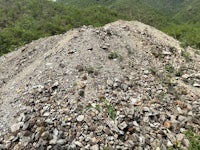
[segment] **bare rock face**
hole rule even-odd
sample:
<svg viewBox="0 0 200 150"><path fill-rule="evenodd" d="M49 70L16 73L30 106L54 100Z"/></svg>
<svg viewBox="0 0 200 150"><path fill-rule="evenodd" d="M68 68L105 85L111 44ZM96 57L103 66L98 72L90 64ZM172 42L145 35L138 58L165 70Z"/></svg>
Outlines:
<svg viewBox="0 0 200 150"><path fill-rule="evenodd" d="M101 28L85 27L71 30L65 34L37 40L7 55L0 57L0 149L90 149L94 150L103 149L144 149L148 150L157 149L166 149L175 146L182 148L189 146L189 142L184 133L188 130L192 130L198 134L200 131L200 90L199 86L200 82L200 56L196 54L192 48L183 49L179 46L179 42L154 28L136 21L129 22L123 21L117 21Z"/></svg>

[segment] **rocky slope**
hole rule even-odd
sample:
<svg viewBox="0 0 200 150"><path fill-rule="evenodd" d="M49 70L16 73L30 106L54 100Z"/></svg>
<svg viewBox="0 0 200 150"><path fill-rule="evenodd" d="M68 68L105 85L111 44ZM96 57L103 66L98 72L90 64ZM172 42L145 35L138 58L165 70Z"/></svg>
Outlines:
<svg viewBox="0 0 200 150"><path fill-rule="evenodd" d="M189 141L185 135L185 131L190 130L196 133L200 133L200 56L191 48L184 49L180 47L179 42L154 28L135 21L133 22L118 21L107 25L102 28L84 27L77 29L73 29L65 34L37 40L7 55L0 57L0 149L89 149L93 150L104 149L127 149L164 150L170 147L180 147L186 149L189 145Z"/></svg>

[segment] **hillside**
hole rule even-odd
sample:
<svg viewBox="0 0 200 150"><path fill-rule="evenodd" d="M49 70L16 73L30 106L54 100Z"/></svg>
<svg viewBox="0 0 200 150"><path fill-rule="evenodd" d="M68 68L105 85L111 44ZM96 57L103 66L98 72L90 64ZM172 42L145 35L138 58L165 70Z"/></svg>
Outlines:
<svg viewBox="0 0 200 150"><path fill-rule="evenodd" d="M179 40L185 45L189 45L194 47L200 49L200 20L200 0L83 0L58 0L58 2L63 2L66 4L80 7L80 8L84 7L101 5L106 6L112 9L123 13L127 15L133 19L137 20L155 27L161 30Z"/></svg>
<svg viewBox="0 0 200 150"><path fill-rule="evenodd" d="M196 54L194 49L190 48L184 49L180 46L180 42L158 30L152 27L136 21L127 22L125 21L117 21L99 28L90 27L85 26L81 28L73 29L64 34L54 36L37 40L30 43L15 51L0 57L0 78L0 149L13 149L17 150L26 149L86 149L95 150L102 149L106 150L117 149L140 149L153 150L179 149L198 150L200 147L199 137L200 131L200 124L199 120L200 114L200 55Z"/></svg>
<svg viewBox="0 0 200 150"><path fill-rule="evenodd" d="M101 26L105 24L119 19L126 18L114 11L104 7L98 7L78 8L70 6L62 5L62 4L49 1L45 0L28 0L30 1L24 0L0 0L0 46L0 55L7 53L14 50L16 48L34 40L44 37L57 34L63 33L74 27L79 27L83 25L88 25Z"/></svg>
<svg viewBox="0 0 200 150"><path fill-rule="evenodd" d="M68 5L78 6L79 8L93 6L107 6L107 7L129 16L130 17L133 19L135 19L148 24L158 27L162 24L167 23L167 19L170 19L160 12L158 12L153 8L150 6L145 2L140 0L141 1L135 0L83 0L85 1L79 0L57 0L57 2L62 2Z"/></svg>

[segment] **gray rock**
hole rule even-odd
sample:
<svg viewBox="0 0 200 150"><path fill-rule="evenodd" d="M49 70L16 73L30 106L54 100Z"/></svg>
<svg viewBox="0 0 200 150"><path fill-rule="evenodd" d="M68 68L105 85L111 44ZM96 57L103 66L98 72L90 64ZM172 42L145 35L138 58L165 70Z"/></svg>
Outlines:
<svg viewBox="0 0 200 150"><path fill-rule="evenodd" d="M177 141L181 142L183 140L185 136L184 134L177 134L176 137Z"/></svg>
<svg viewBox="0 0 200 150"><path fill-rule="evenodd" d="M182 141L184 146L189 147L190 143L188 139L183 139L183 141Z"/></svg>
<svg viewBox="0 0 200 150"><path fill-rule="evenodd" d="M11 126L11 132L15 132L19 131L22 126L23 128L23 124L25 123L21 122L18 122L20 123L17 123Z"/></svg>
<svg viewBox="0 0 200 150"><path fill-rule="evenodd" d="M198 83L194 83L193 86L196 87L200 88L200 84Z"/></svg>
<svg viewBox="0 0 200 150"><path fill-rule="evenodd" d="M92 146L91 145L90 150L99 150L99 146L97 144Z"/></svg>
<svg viewBox="0 0 200 150"><path fill-rule="evenodd" d="M59 141L58 139L56 143L59 145L63 145L67 142L66 141L65 139L59 139Z"/></svg>
<svg viewBox="0 0 200 150"><path fill-rule="evenodd" d="M41 136L42 139L47 140L49 137L50 136L49 131L46 131L42 133Z"/></svg>
<svg viewBox="0 0 200 150"><path fill-rule="evenodd" d="M75 144L76 145L80 147L83 147L83 144L79 141L76 141L74 142Z"/></svg>
<svg viewBox="0 0 200 150"><path fill-rule="evenodd" d="M48 117L50 114L50 112L46 112L43 114L44 117Z"/></svg>
<svg viewBox="0 0 200 150"><path fill-rule="evenodd" d="M107 80L107 83L110 87L111 85L112 87L114 82L111 80Z"/></svg>
<svg viewBox="0 0 200 150"><path fill-rule="evenodd" d="M80 115L77 117L77 121L78 121L80 122L84 120L84 115Z"/></svg>
<svg viewBox="0 0 200 150"><path fill-rule="evenodd" d="M128 126L126 122L125 121L120 124L117 126L122 130L123 130Z"/></svg>

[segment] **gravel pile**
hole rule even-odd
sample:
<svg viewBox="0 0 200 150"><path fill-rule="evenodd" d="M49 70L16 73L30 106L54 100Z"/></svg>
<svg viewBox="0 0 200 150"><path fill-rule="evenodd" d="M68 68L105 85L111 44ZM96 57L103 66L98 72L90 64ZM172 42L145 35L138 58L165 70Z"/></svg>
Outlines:
<svg viewBox="0 0 200 150"><path fill-rule="evenodd" d="M191 48L184 49L179 46L179 42L154 28L135 21L133 22L117 21L101 28L85 27L71 30L65 34L42 39L33 42L25 46L14 52L0 58L0 109L0 149L12 149L16 150L25 149L69 149L108 150L116 149L157 150L166 150L169 148L178 148L187 149L190 143L185 134L189 130L199 135L200 131L200 56Z"/></svg>

